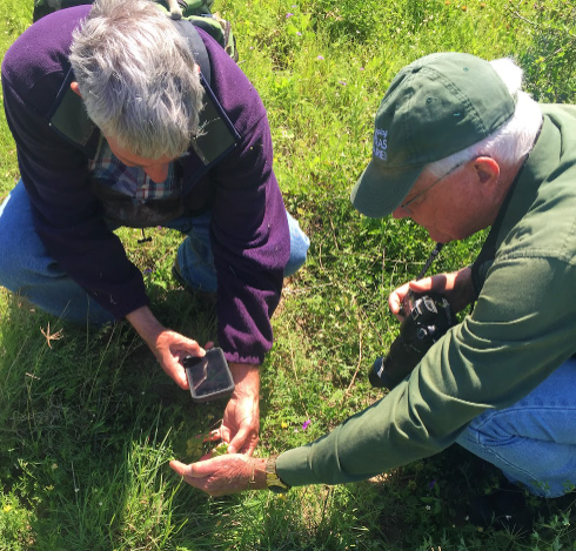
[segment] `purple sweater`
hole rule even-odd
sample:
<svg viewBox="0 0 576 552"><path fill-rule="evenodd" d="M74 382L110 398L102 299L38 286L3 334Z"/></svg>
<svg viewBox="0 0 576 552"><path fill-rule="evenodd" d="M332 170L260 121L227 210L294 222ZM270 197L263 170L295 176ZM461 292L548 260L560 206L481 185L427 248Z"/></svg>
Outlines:
<svg viewBox="0 0 576 552"><path fill-rule="evenodd" d="M212 209L211 239L218 279L218 339L229 361L257 364L271 347L273 340L270 318L279 301L284 269L289 257L290 241L285 206L272 168L273 152L266 112L256 91L237 65L211 37L199 30L208 52L212 69L212 90L240 137L236 147L207 172L192 148L185 159L183 169L184 187L193 186L183 200L189 212ZM88 155L58 135L47 122L70 67L68 56L72 32L89 12L89 5L57 12L40 20L19 37L6 54L1 68L6 116L16 143L21 176L31 200L36 229L51 256L95 299L118 319L149 303L141 273L128 259L121 243L106 225L101 204L92 191L88 176Z"/></svg>

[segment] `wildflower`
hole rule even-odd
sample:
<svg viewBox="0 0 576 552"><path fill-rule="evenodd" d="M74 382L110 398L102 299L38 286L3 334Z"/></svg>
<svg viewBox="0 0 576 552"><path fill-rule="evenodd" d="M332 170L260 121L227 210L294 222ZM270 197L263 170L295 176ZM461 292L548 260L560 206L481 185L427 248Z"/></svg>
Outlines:
<svg viewBox="0 0 576 552"><path fill-rule="evenodd" d="M345 86L347 85L346 81L340 80L338 82L340 85Z"/></svg>
<svg viewBox="0 0 576 552"><path fill-rule="evenodd" d="M468 10L466 9L468 9L466 5L465 5L461 7L462 11L464 11L464 12Z"/></svg>
<svg viewBox="0 0 576 552"><path fill-rule="evenodd" d="M365 70L364 67L360 67L359 69L360 71L364 71Z"/></svg>
<svg viewBox="0 0 576 552"><path fill-rule="evenodd" d="M428 512L429 511L431 510L431 506L430 505L426 505L425 508Z"/></svg>
<svg viewBox="0 0 576 552"><path fill-rule="evenodd" d="M445 4L446 6L450 5L450 0L445 0Z"/></svg>
<svg viewBox="0 0 576 552"><path fill-rule="evenodd" d="M322 55L318 55L317 58L319 60L324 60L324 57Z"/></svg>
<svg viewBox="0 0 576 552"><path fill-rule="evenodd" d="M299 31L297 31L296 34L298 36L302 36L302 33Z"/></svg>
<svg viewBox="0 0 576 552"><path fill-rule="evenodd" d="M286 429L290 426L289 425L288 423L283 421L282 423L281 421L281 425L282 429Z"/></svg>
<svg viewBox="0 0 576 552"><path fill-rule="evenodd" d="M294 15L293 13L287 13L286 15L286 19L288 19Z"/></svg>
<svg viewBox="0 0 576 552"><path fill-rule="evenodd" d="M62 339L63 335L62 330L59 330L53 333L51 332L50 327L50 323L48 323L46 331L42 328L40 328L40 331L45 338L46 338L47 344L49 348L52 348L52 341L56 341Z"/></svg>
<svg viewBox="0 0 576 552"><path fill-rule="evenodd" d="M481 9L485 9L486 7L486 3L482 2L481 2L479 6L480 6Z"/></svg>
<svg viewBox="0 0 576 552"><path fill-rule="evenodd" d="M309 419L302 424L302 429L305 430L308 428L311 423L311 420Z"/></svg>
<svg viewBox="0 0 576 552"><path fill-rule="evenodd" d="M433 489L436 483L436 481L434 478L429 484L429 489Z"/></svg>
<svg viewBox="0 0 576 552"><path fill-rule="evenodd" d="M8 512L12 510L12 506L11 505L7 505L3 507L3 511L7 513Z"/></svg>

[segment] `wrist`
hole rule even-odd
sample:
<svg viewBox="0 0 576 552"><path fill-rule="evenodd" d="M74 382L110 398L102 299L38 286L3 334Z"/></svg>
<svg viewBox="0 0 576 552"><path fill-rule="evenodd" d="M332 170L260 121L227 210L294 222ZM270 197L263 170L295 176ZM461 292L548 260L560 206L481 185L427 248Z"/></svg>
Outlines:
<svg viewBox="0 0 576 552"><path fill-rule="evenodd" d="M278 474L276 470L276 462L277 456L271 456L267 459L265 468L266 474L266 487L271 491L275 493L284 493L290 490L291 487L282 480Z"/></svg>
<svg viewBox="0 0 576 552"><path fill-rule="evenodd" d="M147 306L143 306L126 315L126 318L140 336L150 347L154 347L158 339L158 337L165 329Z"/></svg>
<svg viewBox="0 0 576 552"><path fill-rule="evenodd" d="M259 365L235 363L232 362L228 364L237 390L242 391L243 394L252 394L259 397L260 381L260 374Z"/></svg>
<svg viewBox="0 0 576 552"><path fill-rule="evenodd" d="M251 458L252 468L252 472L251 476L249 480L249 489L263 490L267 488L267 479L266 468L267 458Z"/></svg>

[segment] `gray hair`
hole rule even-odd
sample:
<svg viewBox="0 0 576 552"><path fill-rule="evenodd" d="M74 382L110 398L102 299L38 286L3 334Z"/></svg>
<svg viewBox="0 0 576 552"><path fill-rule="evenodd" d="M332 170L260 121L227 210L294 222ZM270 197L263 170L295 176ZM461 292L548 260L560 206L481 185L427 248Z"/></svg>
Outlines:
<svg viewBox="0 0 576 552"><path fill-rule="evenodd" d="M203 90L195 61L184 39L170 21L169 17L148 0L96 0L88 17L74 33L69 57L88 115L106 136L114 137L119 145L140 157L155 159L165 156L175 158L187 150L192 139L199 134L199 114L202 109Z"/></svg>
<svg viewBox="0 0 576 552"><path fill-rule="evenodd" d="M429 164L425 168L433 177L440 177L454 167L480 156L489 156L505 166L513 165L525 156L531 150L540 128L542 121L542 113L537 103L526 93L521 91L522 81L522 71L509 57L490 61L491 66L507 87L511 95L516 98L516 106L514 115L499 129L483 140L447 157Z"/></svg>

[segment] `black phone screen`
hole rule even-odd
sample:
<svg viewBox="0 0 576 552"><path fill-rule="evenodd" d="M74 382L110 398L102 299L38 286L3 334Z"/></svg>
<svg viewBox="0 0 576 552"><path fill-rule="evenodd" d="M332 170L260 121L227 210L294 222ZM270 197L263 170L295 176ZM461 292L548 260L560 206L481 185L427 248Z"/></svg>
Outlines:
<svg viewBox="0 0 576 552"><path fill-rule="evenodd" d="M230 392L234 389L234 383L225 358L221 349L207 349L205 357L187 357L183 360L183 364L186 369L190 390L193 398L197 399L208 398L216 398L221 395Z"/></svg>

